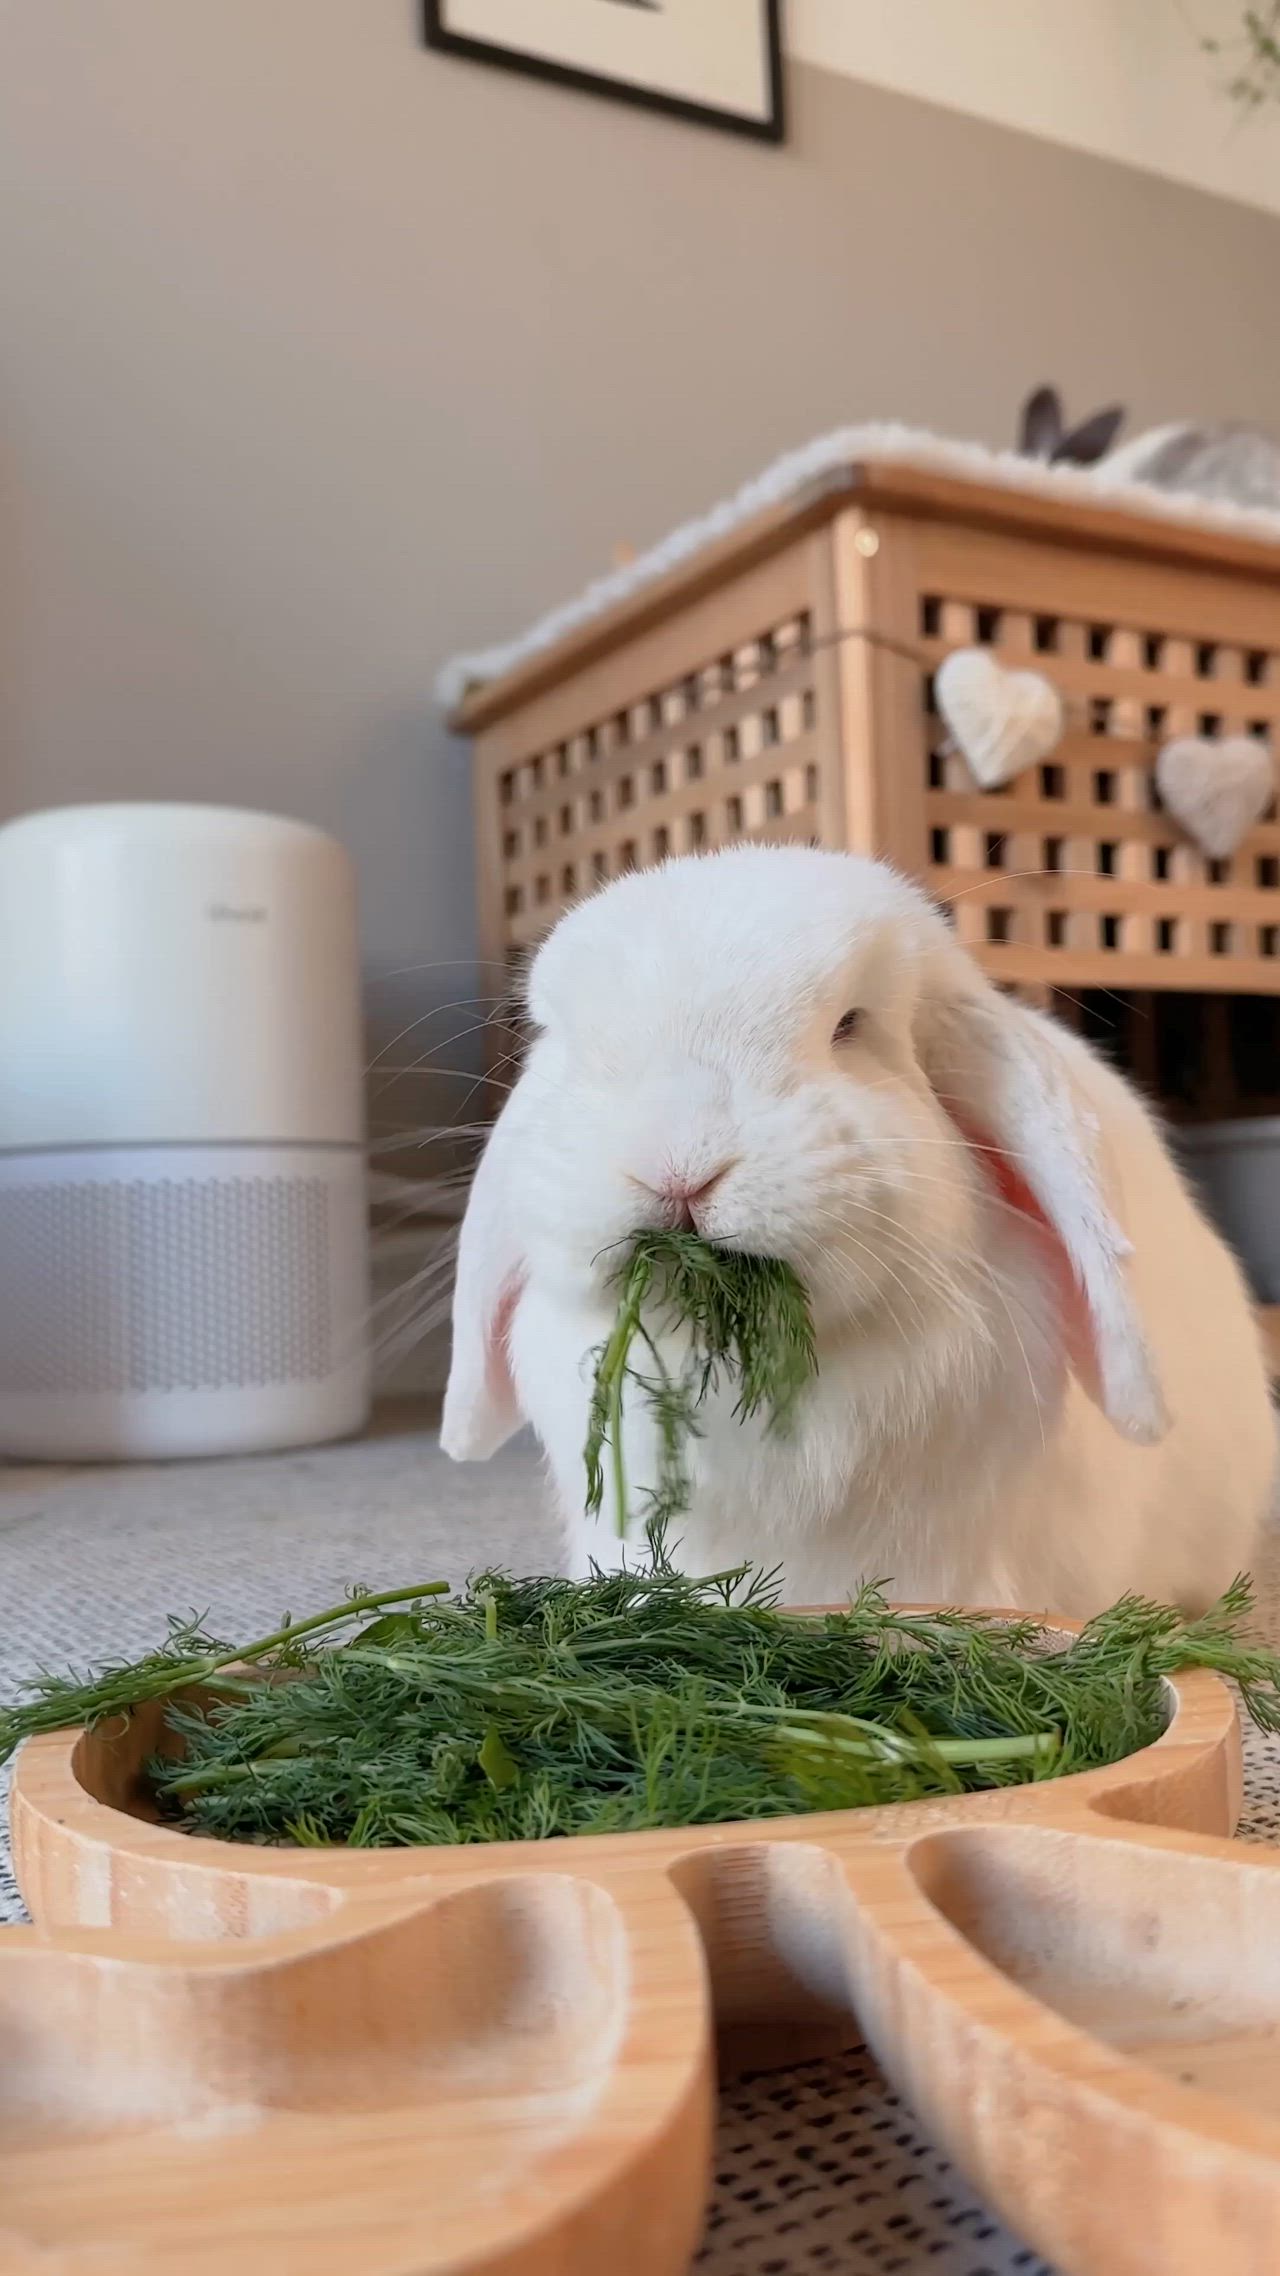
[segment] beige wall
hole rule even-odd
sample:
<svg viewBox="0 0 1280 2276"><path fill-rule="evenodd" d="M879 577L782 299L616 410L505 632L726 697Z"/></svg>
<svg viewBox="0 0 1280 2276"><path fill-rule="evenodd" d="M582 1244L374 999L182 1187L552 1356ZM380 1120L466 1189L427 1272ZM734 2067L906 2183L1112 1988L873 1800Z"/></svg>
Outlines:
<svg viewBox="0 0 1280 2276"><path fill-rule="evenodd" d="M1119 392L1142 419L1190 408L1280 421L1280 223L1257 211L823 70L792 70L792 143L779 152L423 52L413 0L8 0L0 24L0 790L4 810L87 796L181 795L263 803L312 817L348 838L360 867L377 1033L471 991L467 768L432 714L431 676L443 654L505 634L601 568L619 539L640 544L752 471L777 449L839 421L890 414L975 436L1006 438L1024 388L1048 373L1081 408Z"/></svg>
<svg viewBox="0 0 1280 2276"><path fill-rule="evenodd" d="M1242 0L1035 0L785 0L791 53L807 62L1160 174L1280 213L1280 112L1269 110L1245 121L1224 102L1224 88L1249 56L1241 28ZM1221 52L1210 58L1202 45L1207 37L1218 40Z"/></svg>

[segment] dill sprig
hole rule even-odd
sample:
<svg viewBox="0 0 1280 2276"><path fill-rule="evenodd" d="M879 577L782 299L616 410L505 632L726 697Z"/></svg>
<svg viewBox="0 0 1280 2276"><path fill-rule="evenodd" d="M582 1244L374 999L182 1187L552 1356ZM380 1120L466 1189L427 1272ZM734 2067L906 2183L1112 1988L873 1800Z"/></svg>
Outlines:
<svg viewBox="0 0 1280 2276"><path fill-rule="evenodd" d="M863 1588L844 1611L803 1619L779 1608L777 1577L749 1566L699 1579L674 1571L658 1528L646 1563L576 1581L483 1572L454 1597L415 1590L365 1593L245 1646L216 1645L197 1627L174 1627L161 1651L81 1681L42 1677L0 1720L0 1751L33 1732L112 1717L143 1699L167 1699L168 1748L149 1768L161 1812L190 1831L249 1842L372 1847L474 1843L736 1821L982 1790L1111 1763L1155 1739L1167 1718L1166 1675L1203 1665L1234 1678L1255 1721L1280 1729L1280 1657L1247 1631L1251 1593L1242 1580L1201 1620L1128 1596L1063 1647L1030 1619L1005 1624L979 1613L894 1611L879 1586Z"/></svg>
<svg viewBox="0 0 1280 2276"><path fill-rule="evenodd" d="M27 1698L13 1709L0 1709L0 1765L26 1737L126 1715L144 1702L168 1698L177 1691L197 1684L216 1688L225 1671L234 1665L268 1662L275 1668L304 1664L309 1639L324 1630L331 1636L341 1625L393 1604L411 1610L425 1598L448 1594L449 1583L434 1581L374 1594L354 1589L340 1604L295 1623L288 1616L266 1636L234 1647L207 1634L198 1620L169 1619L166 1643L136 1662L108 1662L82 1676L59 1676L43 1671L28 1688Z"/></svg>
<svg viewBox="0 0 1280 2276"><path fill-rule="evenodd" d="M785 1430L797 1399L818 1366L807 1292L791 1268L782 1261L720 1249L688 1231L651 1230L637 1235L617 1276L618 1312L611 1334L592 1356L594 1373L585 1456L588 1511L599 1513L605 1494L604 1453L609 1451L616 1532L625 1538L630 1512L623 1440L624 1388L629 1381L643 1395L656 1422L658 1438L657 1480L645 1501L645 1521L664 1525L687 1509L690 1494L687 1442L698 1435L698 1409L724 1376L736 1384L735 1416L741 1421L765 1410L771 1428ZM688 1349L679 1373L673 1372L656 1338L672 1328L681 1330ZM638 1366L633 1358L638 1346L645 1359Z"/></svg>

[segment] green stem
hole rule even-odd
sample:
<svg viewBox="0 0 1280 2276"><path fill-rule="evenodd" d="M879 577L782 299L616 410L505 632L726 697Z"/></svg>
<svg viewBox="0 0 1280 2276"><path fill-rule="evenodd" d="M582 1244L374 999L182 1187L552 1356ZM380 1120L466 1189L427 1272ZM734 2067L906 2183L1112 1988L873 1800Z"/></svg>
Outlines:
<svg viewBox="0 0 1280 2276"><path fill-rule="evenodd" d="M343 1603L296 1623L287 1622L268 1635L246 1646L235 1647L220 1657L193 1664L203 1674L211 1675L237 1663L256 1661L280 1646L344 1621L397 1603L450 1594L450 1583L434 1581L411 1588L401 1588L347 1598Z"/></svg>
<svg viewBox="0 0 1280 2276"><path fill-rule="evenodd" d="M0 1764L25 1737L99 1722L116 1715L126 1715L148 1700L165 1699L185 1686L210 1682L228 1668L260 1659L286 1643L388 1605L451 1593L448 1582L434 1582L353 1597L302 1622L286 1623L258 1641L199 1657L156 1659L134 1670L118 1669L78 1687L59 1687L48 1699L36 1699L0 1716Z"/></svg>
<svg viewBox="0 0 1280 2276"><path fill-rule="evenodd" d="M610 1386L609 1428L615 1509L615 1533L620 1540L626 1538L628 1518L628 1496L625 1461L622 1435L623 1423L622 1389L623 1372L620 1367Z"/></svg>
<svg viewBox="0 0 1280 2276"><path fill-rule="evenodd" d="M163 1790L166 1794L185 1795L215 1787L239 1783L257 1774L255 1764L223 1765L214 1763L189 1774L163 1777Z"/></svg>
<svg viewBox="0 0 1280 2276"><path fill-rule="evenodd" d="M786 1740L877 1762L920 1763L935 1757L951 1766L978 1765L1030 1759L1051 1759L1061 1745L1057 1731L981 1739L954 1739L929 1737L926 1744L915 1742L885 1728L881 1740L844 1740L835 1734L798 1727L791 1718L796 1711L781 1710L780 1715Z"/></svg>
<svg viewBox="0 0 1280 2276"><path fill-rule="evenodd" d="M623 1386L631 1344L640 1328L642 1305L650 1284L651 1270L646 1259L634 1258L628 1274L625 1300L606 1345L599 1367L599 1378L607 1387L607 1433L610 1446L615 1505L615 1527L618 1538L626 1538L629 1511L625 1461L622 1439Z"/></svg>

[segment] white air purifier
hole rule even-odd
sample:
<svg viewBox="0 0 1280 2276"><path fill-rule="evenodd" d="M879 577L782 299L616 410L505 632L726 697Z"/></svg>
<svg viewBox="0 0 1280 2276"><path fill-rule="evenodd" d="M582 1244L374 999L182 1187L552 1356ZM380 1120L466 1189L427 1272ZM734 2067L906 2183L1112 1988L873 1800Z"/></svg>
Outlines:
<svg viewBox="0 0 1280 2276"><path fill-rule="evenodd" d="M0 827L0 1455L49 1460L162 1458L265 1450L338 1437L360 1427L368 1408L368 1252L358 960L353 879L343 848L319 830L277 816L194 805L117 804L42 811Z"/></svg>

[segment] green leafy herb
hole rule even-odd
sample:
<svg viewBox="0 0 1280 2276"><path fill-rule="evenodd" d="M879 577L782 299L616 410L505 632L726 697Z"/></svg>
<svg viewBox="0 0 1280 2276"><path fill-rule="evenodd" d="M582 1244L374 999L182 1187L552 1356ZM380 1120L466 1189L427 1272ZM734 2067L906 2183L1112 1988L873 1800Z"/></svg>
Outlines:
<svg viewBox="0 0 1280 2276"><path fill-rule="evenodd" d="M371 1594L354 1590L344 1602L295 1624L287 1618L267 1636L235 1647L208 1636L197 1621L170 1620L167 1642L136 1663L110 1663L81 1678L44 1675L32 1686L29 1698L16 1709L0 1709L0 1764L28 1736L103 1720L195 1684L238 1691L244 1687L237 1681L225 1682L225 1671L235 1664L267 1662L276 1667L303 1664L309 1637L324 1630L331 1634L342 1625L392 1603L415 1608L423 1599L448 1594L448 1583L437 1581ZM408 1621L407 1614L376 1622L364 1631L365 1641L385 1638L401 1619Z"/></svg>
<svg viewBox="0 0 1280 2276"><path fill-rule="evenodd" d="M688 1440L698 1434L698 1408L724 1375L738 1386L734 1412L741 1421L766 1410L771 1428L785 1430L799 1394L817 1371L814 1331L806 1292L792 1269L783 1262L719 1249L690 1232L653 1230L637 1236L617 1277L620 1307L610 1336L594 1355L594 1381L585 1454L588 1510L599 1512L605 1493L604 1452L609 1450L616 1531L626 1536L630 1511L623 1442L624 1387L629 1381L645 1397L658 1427L658 1481L647 1497L646 1520L663 1524L682 1513L689 1501ZM682 1329L689 1349L679 1373L674 1374L655 1339L671 1326Z"/></svg>
<svg viewBox="0 0 1280 2276"><path fill-rule="evenodd" d="M3 1751L29 1733L116 1716L141 1699L168 1698L167 1727L182 1749L150 1764L153 1793L171 1821L198 1833L259 1843L372 1847L483 1842L768 1818L800 1811L902 1801L1046 1778L1114 1761L1156 1738L1166 1718L1165 1675L1203 1665L1235 1678L1256 1721L1280 1729L1280 1656L1248 1633L1249 1587L1241 1581L1200 1621L1126 1597L1061 1650L1030 1620L1005 1625L976 1613L899 1613L871 1586L842 1611L807 1620L779 1610L775 1578L749 1567L697 1580L674 1571L657 1530L648 1564L578 1582L485 1572L454 1598L419 1589L355 1595L342 1605L232 1650L187 1627L133 1668L114 1665L80 1681L43 1677L0 1720Z"/></svg>
<svg viewBox="0 0 1280 2276"><path fill-rule="evenodd" d="M514 1784L519 1774L517 1765L495 1724L490 1724L478 1753L477 1759L480 1767L494 1789L500 1792Z"/></svg>

